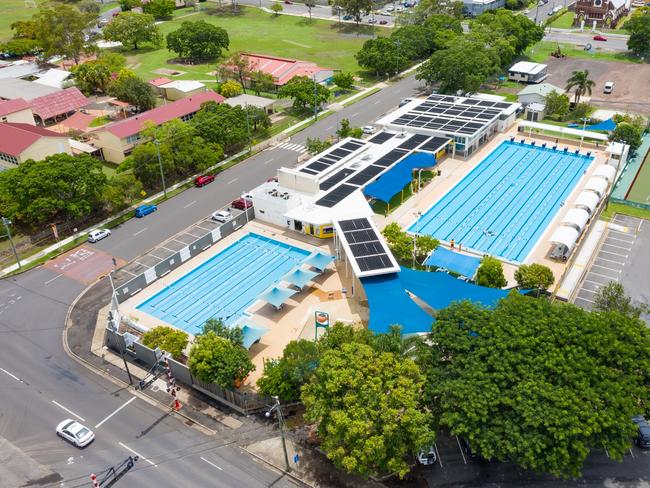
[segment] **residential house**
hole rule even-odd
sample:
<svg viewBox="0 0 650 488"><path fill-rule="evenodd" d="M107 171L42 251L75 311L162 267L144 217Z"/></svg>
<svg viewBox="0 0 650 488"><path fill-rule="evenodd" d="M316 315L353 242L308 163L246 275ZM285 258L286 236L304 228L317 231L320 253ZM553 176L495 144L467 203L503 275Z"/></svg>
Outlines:
<svg viewBox="0 0 650 488"><path fill-rule="evenodd" d="M35 125L31 104L22 98L11 100L0 100L0 122L24 123L26 124Z"/></svg>
<svg viewBox="0 0 650 488"><path fill-rule="evenodd" d="M555 91L559 94L565 93L563 89L549 83L542 83L525 86L525 88L518 92L517 96L520 103L525 106L534 103L542 105L546 105L546 98L550 93Z"/></svg>
<svg viewBox="0 0 650 488"><path fill-rule="evenodd" d="M276 87L281 87L297 76L305 76L314 79L319 83L324 83L330 81L335 72L330 68L323 68L312 62L278 57L266 55L246 53L242 55L248 62L249 70L254 71L261 71L266 74L272 76Z"/></svg>
<svg viewBox="0 0 650 488"><path fill-rule="evenodd" d="M50 125L64 120L75 113L80 109L92 103L75 87L72 87L49 94L35 98L31 101L32 109L37 123L44 125Z"/></svg>
<svg viewBox="0 0 650 488"><path fill-rule="evenodd" d="M515 81L529 83L540 83L548 76L547 65L538 63L528 62L523 61L515 64L508 69L508 79Z"/></svg>
<svg viewBox="0 0 650 488"><path fill-rule="evenodd" d="M223 102L233 107L238 106L243 108L249 106L259 108L265 110L268 114L272 114L275 110L275 105L278 101L274 99L247 94L242 94L227 99Z"/></svg>
<svg viewBox="0 0 650 488"><path fill-rule="evenodd" d="M30 124L5 122L0 124L0 170L14 167L30 159L41 160L48 156L59 153L72 154L67 135L60 134L41 127Z"/></svg>
<svg viewBox="0 0 650 488"><path fill-rule="evenodd" d="M573 7L575 12L574 25L579 27L583 25L588 28L597 27L603 27L614 28L622 18L628 15L631 5L631 0L577 0Z"/></svg>
<svg viewBox="0 0 650 488"><path fill-rule="evenodd" d="M219 103L224 102L224 97L212 91L206 91L193 96L176 101L142 113L133 117L111 123L96 130L91 133L94 139L94 145L100 149L104 159L115 163L120 163L131 153L133 149L142 139L140 132L147 122L152 123L157 126L174 119L189 121L205 102L212 101Z"/></svg>

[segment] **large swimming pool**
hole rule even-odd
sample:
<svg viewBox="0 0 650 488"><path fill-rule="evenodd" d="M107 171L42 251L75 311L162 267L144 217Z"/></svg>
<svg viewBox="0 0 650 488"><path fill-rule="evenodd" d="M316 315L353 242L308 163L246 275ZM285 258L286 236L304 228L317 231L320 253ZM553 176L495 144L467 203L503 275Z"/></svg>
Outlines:
<svg viewBox="0 0 650 488"><path fill-rule="evenodd" d="M305 250L253 233L249 233L137 306L138 309L172 325L193 334L199 332L205 321L210 318L220 318L228 325L235 323L255 301L258 296L290 270L303 261L310 253Z"/></svg>
<svg viewBox="0 0 650 488"><path fill-rule="evenodd" d="M504 141L423 215L409 227L409 231L431 235L443 241L454 241L463 247L516 262L522 263L595 157L571 152L517 142Z"/></svg>

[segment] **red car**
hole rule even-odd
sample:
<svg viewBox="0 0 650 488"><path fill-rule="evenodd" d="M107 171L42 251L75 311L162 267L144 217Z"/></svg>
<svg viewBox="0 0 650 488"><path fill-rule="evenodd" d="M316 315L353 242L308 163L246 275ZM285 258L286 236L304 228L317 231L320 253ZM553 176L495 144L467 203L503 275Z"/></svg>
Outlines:
<svg viewBox="0 0 650 488"><path fill-rule="evenodd" d="M598 41L607 41L607 38L605 36L599 35L597 35L593 37L593 40Z"/></svg>
<svg viewBox="0 0 650 488"><path fill-rule="evenodd" d="M195 186L200 188L214 181L216 176L212 175L203 175L198 177L194 180L194 182Z"/></svg>
<svg viewBox="0 0 650 488"><path fill-rule="evenodd" d="M252 207L253 206L252 202L249 201L243 198L239 198L231 202L231 207L237 209L244 210Z"/></svg>

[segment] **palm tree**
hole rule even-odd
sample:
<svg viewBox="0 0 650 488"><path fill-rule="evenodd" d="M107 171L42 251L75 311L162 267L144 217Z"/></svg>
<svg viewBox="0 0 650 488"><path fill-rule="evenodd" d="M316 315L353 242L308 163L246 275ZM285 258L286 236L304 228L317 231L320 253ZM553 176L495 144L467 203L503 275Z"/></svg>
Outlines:
<svg viewBox="0 0 650 488"><path fill-rule="evenodd" d="M579 103L581 97L585 94L591 95L592 89L595 85L595 82L589 78L589 73L588 69L583 71L573 71L572 76L567 80L566 89L568 91L575 87L575 94L574 103Z"/></svg>

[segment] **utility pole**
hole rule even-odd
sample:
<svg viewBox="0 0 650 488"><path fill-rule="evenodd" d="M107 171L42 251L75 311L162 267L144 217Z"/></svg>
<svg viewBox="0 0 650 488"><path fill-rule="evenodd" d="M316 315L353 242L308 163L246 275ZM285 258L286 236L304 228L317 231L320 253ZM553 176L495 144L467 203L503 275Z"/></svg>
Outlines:
<svg viewBox="0 0 650 488"><path fill-rule="evenodd" d="M156 139L153 140L155 141L153 141L157 151L157 156L159 164L161 178L163 189L164 194L164 198L167 199L167 193L162 162L159 147L160 142Z"/></svg>
<svg viewBox="0 0 650 488"><path fill-rule="evenodd" d="M252 144L250 128L249 119L249 115L248 106L246 102L245 104L246 125L248 138L249 152L253 151L252 150Z"/></svg>
<svg viewBox="0 0 650 488"><path fill-rule="evenodd" d="M317 120L318 110L318 102L317 104L318 96L318 86L316 82L315 73L312 78L313 78L314 88L314 120Z"/></svg>
<svg viewBox="0 0 650 488"><path fill-rule="evenodd" d="M271 397L275 400L275 404L273 406L270 410L266 412L265 417L270 418L273 411L277 413L279 427L284 455L285 465L287 471L291 470L289 463L284 430L284 420L280 403L278 395Z"/></svg>
<svg viewBox="0 0 650 488"><path fill-rule="evenodd" d="M16 261L17 265L20 270L21 267L21 263L14 243L10 230L9 226L12 222L8 219L4 217L1 217L3 225L4 225L6 233L11 245Z"/></svg>

